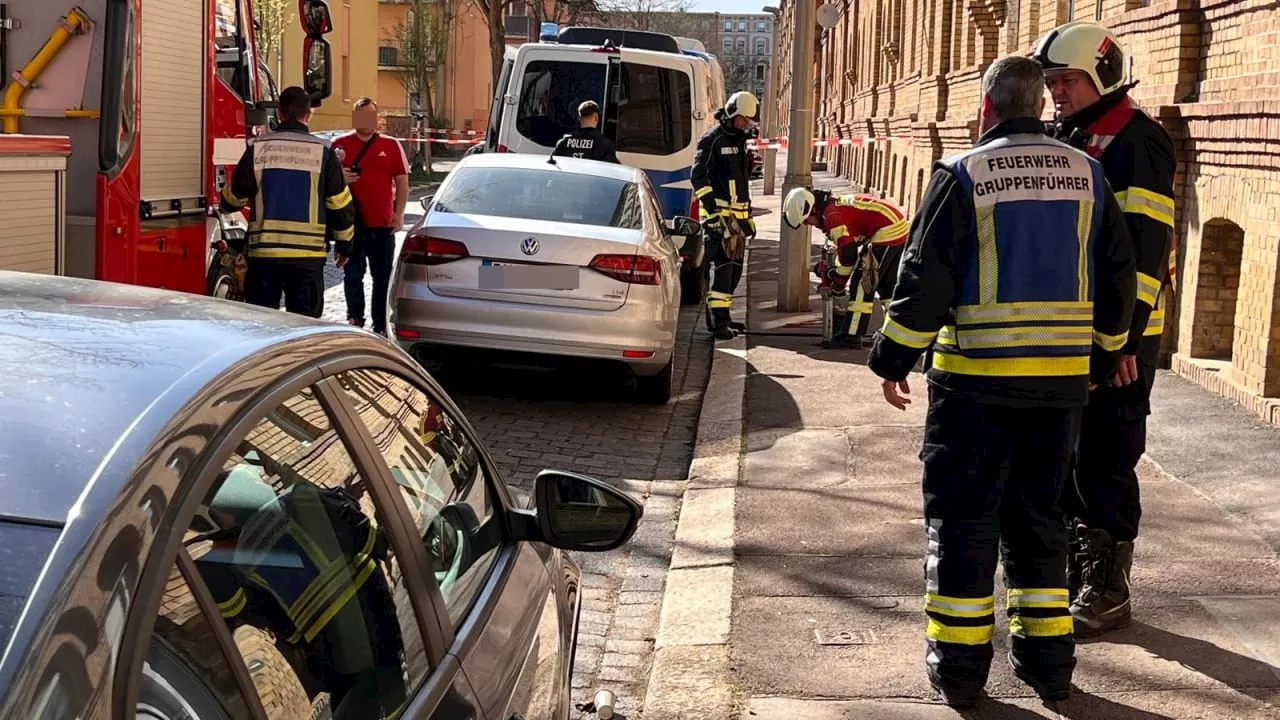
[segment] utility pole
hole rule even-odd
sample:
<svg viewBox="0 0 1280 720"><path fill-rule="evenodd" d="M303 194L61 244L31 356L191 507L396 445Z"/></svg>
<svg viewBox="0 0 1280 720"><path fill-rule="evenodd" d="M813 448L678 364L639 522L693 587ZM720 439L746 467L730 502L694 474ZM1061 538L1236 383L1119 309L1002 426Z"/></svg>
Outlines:
<svg viewBox="0 0 1280 720"><path fill-rule="evenodd" d="M815 37L815 0L793 0L792 32L791 102L787 167L783 188L784 195L794 188L811 186L811 150L814 116L813 57ZM802 312L808 310L809 288L810 233L808 224L795 231L782 222L777 283L777 308L783 312Z"/></svg>

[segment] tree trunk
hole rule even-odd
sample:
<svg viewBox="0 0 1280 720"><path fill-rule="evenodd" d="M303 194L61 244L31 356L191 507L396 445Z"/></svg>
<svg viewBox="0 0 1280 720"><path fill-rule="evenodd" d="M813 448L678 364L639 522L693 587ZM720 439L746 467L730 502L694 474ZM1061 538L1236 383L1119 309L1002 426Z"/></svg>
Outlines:
<svg viewBox="0 0 1280 720"><path fill-rule="evenodd" d="M506 4L501 0L489 0L488 17L488 23L490 35L491 68L492 88L496 92L502 65L505 48L505 32L503 20L503 10Z"/></svg>

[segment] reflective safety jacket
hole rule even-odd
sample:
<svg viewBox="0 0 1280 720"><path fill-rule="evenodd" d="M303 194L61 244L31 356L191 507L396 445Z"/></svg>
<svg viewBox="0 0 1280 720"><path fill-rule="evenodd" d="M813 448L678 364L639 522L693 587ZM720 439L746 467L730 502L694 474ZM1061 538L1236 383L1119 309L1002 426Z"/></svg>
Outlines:
<svg viewBox="0 0 1280 720"><path fill-rule="evenodd" d="M1090 378L1101 383L1112 373L1127 338L1135 300L1136 280L1132 244L1118 204L1103 179L1101 164L1084 153L1046 137L1040 120L1024 119L1005 122L985 133L974 149L938 163L911 228L893 298L882 330L877 334L868 364L879 377L904 380L924 350L934 348L928 381L950 390L972 394L982 401L1014 406L1079 406L1086 402Z"/></svg>
<svg viewBox="0 0 1280 720"><path fill-rule="evenodd" d="M832 196L823 208L818 225L836 246L836 272L847 277L855 267L861 240L879 246L889 246L900 245L906 242L909 225L902 211L889 202L868 194Z"/></svg>
<svg viewBox="0 0 1280 720"><path fill-rule="evenodd" d="M324 258L328 253L327 234L331 233L341 254L349 255L355 219L355 208L351 194L344 181L340 162L327 142L310 134L306 126L296 122L286 122L277 129L251 140L230 179L222 188L221 206L224 212L232 212L250 205L250 221L246 241L249 258Z"/></svg>
<svg viewBox="0 0 1280 720"><path fill-rule="evenodd" d="M700 206L700 219L704 221L714 218L734 218L744 225L750 224L750 208L749 185L750 159L746 146L747 134L722 122L705 133L699 140L691 173L691 181Z"/></svg>
<svg viewBox="0 0 1280 720"><path fill-rule="evenodd" d="M1165 316L1164 286L1174 286L1176 255L1173 237L1175 211L1173 184L1176 162L1173 146L1167 132L1128 97L1127 88L1102 99L1063 122L1057 130L1057 137L1097 158L1124 214L1134 244L1138 276L1138 303L1135 307L1130 336L1123 353L1137 355L1146 363L1154 365L1157 360Z"/></svg>

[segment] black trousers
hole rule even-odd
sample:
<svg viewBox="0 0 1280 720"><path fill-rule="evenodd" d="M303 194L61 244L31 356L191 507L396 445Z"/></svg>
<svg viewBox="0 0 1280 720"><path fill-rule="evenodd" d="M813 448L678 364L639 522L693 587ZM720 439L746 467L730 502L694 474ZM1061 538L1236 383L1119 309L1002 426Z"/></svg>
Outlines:
<svg viewBox="0 0 1280 720"><path fill-rule="evenodd" d="M876 293L881 303L886 304L891 300L896 283L901 259L905 245L894 246L873 246L871 251L876 258L879 274L876 287ZM855 315L856 323L856 335L864 338L869 328L873 312L866 312ZM861 258L853 273L851 281L855 281L860 278L864 270ZM857 288L850 289L851 298L856 292Z"/></svg>
<svg viewBox="0 0 1280 720"><path fill-rule="evenodd" d="M1080 424L1081 408L1016 408L980 403L971 396L930 386L924 442L920 456L924 464L923 488L927 543L925 562L927 631L926 667L934 683L958 692L975 692L985 686L993 653L991 642L995 615L994 578L998 555L1003 557L1010 630L1010 653L1023 670L1044 682L1069 681L1075 665L1073 629L1066 580L1067 540L1059 503Z"/></svg>
<svg viewBox="0 0 1280 720"><path fill-rule="evenodd" d="M705 253L704 258L704 265L708 274L708 289L706 297L707 309L713 323L727 323L729 319L733 296L744 272L741 258L731 258L725 250L723 243L723 236L717 231L707 228L704 232Z"/></svg>
<svg viewBox="0 0 1280 720"><path fill-rule="evenodd" d="M383 332L386 328L389 286L394 257L394 231L390 228L377 228L357 227L356 232L360 233L359 241L355 245L355 251L344 268L344 290L348 318L363 322L365 318L364 276L367 269L372 276L372 293L371 308L372 329L376 332Z"/></svg>
<svg viewBox="0 0 1280 720"><path fill-rule="evenodd" d="M259 258L249 257L246 280L246 299L248 303L279 310L282 294L287 312L318 318L323 312L325 258Z"/></svg>
<svg viewBox="0 0 1280 720"><path fill-rule="evenodd" d="M1141 516L1140 490L1136 467L1146 448L1146 421L1155 374L1155 366L1138 360L1138 380L1122 388L1100 386L1092 392L1085 412L1074 464L1074 485L1064 496L1064 510L1069 520L1077 520L1091 528L1107 530L1114 542L1131 542L1137 538Z"/></svg>

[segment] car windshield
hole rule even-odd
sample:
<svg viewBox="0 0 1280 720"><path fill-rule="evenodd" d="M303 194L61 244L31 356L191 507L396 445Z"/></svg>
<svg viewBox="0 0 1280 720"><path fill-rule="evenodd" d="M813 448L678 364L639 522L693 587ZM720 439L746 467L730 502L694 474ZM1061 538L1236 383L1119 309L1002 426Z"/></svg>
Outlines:
<svg viewBox="0 0 1280 720"><path fill-rule="evenodd" d="M13 522L0 522L0 648L7 645L38 574L51 553L61 530L45 526Z"/></svg>
<svg viewBox="0 0 1280 720"><path fill-rule="evenodd" d="M641 212L637 186L633 182L560 170L548 166L547 170L527 168L471 167L455 169L447 184L435 198L433 210L438 212L485 215L516 219L572 223L596 226L636 229L641 228Z"/></svg>

